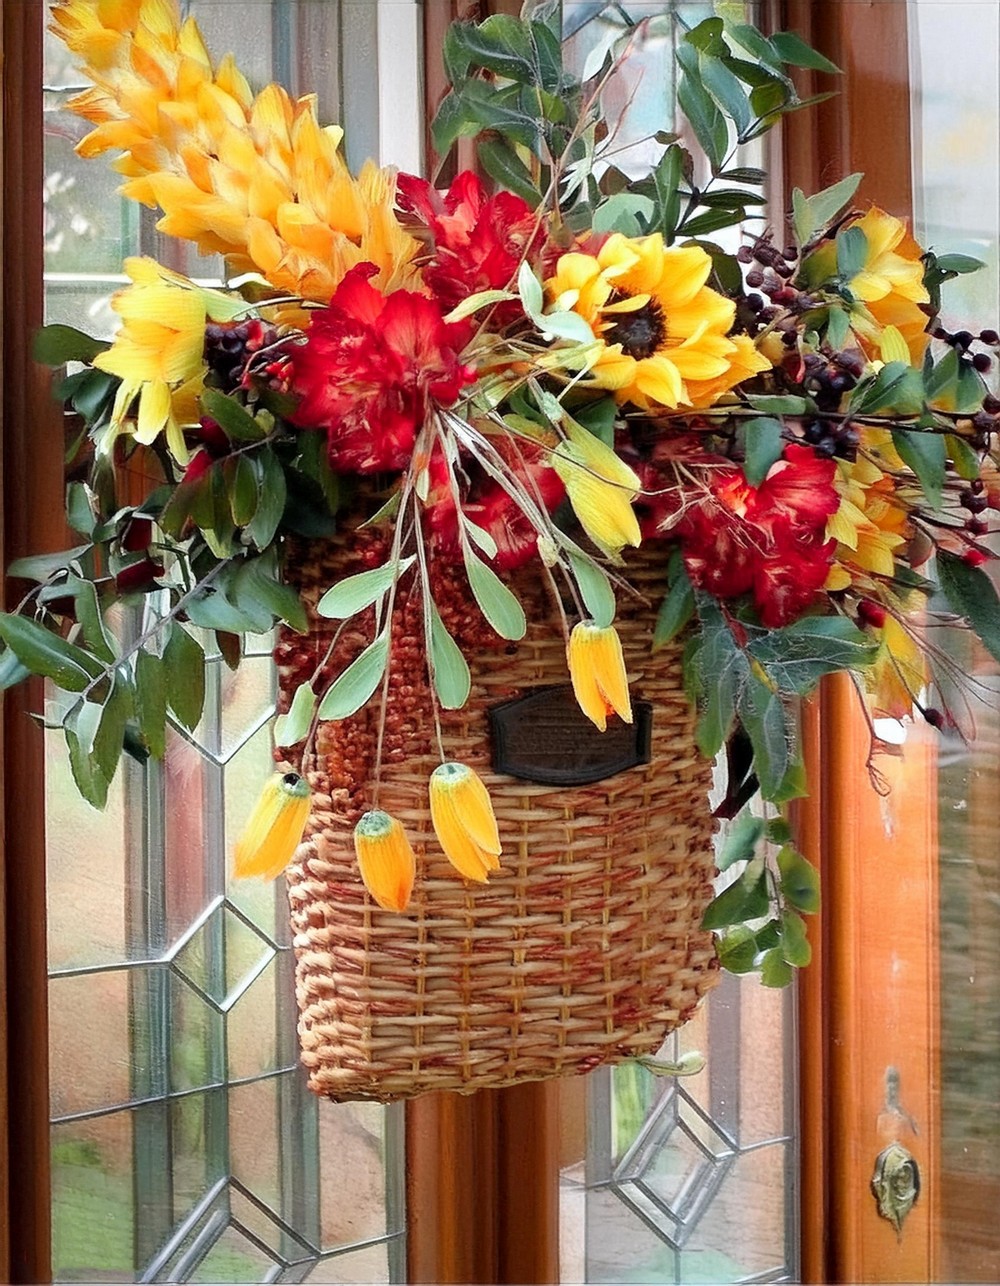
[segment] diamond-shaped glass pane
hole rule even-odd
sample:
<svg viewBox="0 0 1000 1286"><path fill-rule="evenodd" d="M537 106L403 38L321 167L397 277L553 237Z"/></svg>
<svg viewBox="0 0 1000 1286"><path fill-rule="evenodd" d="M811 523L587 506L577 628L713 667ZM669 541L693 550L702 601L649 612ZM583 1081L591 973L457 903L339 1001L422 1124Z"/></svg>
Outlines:
<svg viewBox="0 0 1000 1286"><path fill-rule="evenodd" d="M233 908L221 903L205 920L176 950L172 957L172 965L179 975L221 1009L230 1009L264 970L275 955L274 947Z"/></svg>
<svg viewBox="0 0 1000 1286"><path fill-rule="evenodd" d="M257 1283L268 1279L275 1269L277 1261L237 1228L228 1225L188 1277L188 1281L204 1283Z"/></svg>

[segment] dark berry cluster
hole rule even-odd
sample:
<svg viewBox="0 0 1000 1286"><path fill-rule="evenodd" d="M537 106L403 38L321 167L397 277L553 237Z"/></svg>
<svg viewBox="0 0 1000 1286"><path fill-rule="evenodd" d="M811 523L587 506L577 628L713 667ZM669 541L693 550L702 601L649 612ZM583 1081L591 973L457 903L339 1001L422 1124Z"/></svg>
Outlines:
<svg viewBox="0 0 1000 1286"><path fill-rule="evenodd" d="M219 323L207 323L205 333L204 356L209 368L211 384L228 393L248 386L252 367L256 378L267 384L271 383L277 372L270 370L271 363L267 361L254 365L254 358L273 346L278 338L276 328L258 319L250 319L241 322Z"/></svg>
<svg viewBox="0 0 1000 1286"><path fill-rule="evenodd" d="M859 436L857 429L849 423L821 418L817 418L803 422L803 438L806 443L812 446L818 455L830 457L835 456L850 459L854 458L858 446Z"/></svg>

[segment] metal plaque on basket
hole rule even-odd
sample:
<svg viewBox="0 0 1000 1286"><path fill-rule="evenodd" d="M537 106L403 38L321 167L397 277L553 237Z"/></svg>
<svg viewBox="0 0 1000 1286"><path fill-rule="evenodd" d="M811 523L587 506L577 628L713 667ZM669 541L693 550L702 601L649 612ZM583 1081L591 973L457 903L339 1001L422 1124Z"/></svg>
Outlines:
<svg viewBox="0 0 1000 1286"><path fill-rule="evenodd" d="M542 784L575 786L595 783L651 760L652 705L645 701L633 701L633 724L611 716L603 733L581 712L569 684L535 689L525 695L494 706L489 711L492 740L492 765L495 772Z"/></svg>

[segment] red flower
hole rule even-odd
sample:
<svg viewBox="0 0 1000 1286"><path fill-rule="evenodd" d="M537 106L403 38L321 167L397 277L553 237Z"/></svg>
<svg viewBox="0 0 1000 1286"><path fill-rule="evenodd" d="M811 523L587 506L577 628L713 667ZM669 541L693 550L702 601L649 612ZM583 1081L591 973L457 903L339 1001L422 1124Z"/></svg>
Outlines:
<svg viewBox="0 0 1000 1286"><path fill-rule="evenodd" d="M430 401L446 407L454 402L463 386L475 378L474 370L460 363L457 353L468 335L467 325L446 325L437 304L421 295L401 290L386 296L368 283L377 268L365 263L348 272L327 307L314 313L305 344L291 351L292 390L300 399L294 418L298 426L327 431L330 461L334 469L364 473L404 469L410 460L415 434L424 421Z"/></svg>
<svg viewBox="0 0 1000 1286"><path fill-rule="evenodd" d="M469 520L489 533L498 548L492 565L501 570L514 570L531 560L537 550L537 532L522 510L505 490L478 467L463 462L463 471L459 478L463 512ZM491 439L494 447L507 463L511 475L522 484L537 505L551 512L562 502L565 489L555 470L548 466L546 452L529 442L514 442L504 436ZM458 534L455 500L443 454L436 448L429 467L431 484L426 510L430 527L440 548L447 550L458 550Z"/></svg>
<svg viewBox="0 0 1000 1286"><path fill-rule="evenodd" d="M510 287L524 254L534 255L540 248L544 237L534 212L524 200L505 191L489 198L480 179L471 171L459 173L444 196L425 180L401 173L397 179L398 204L403 213L427 227L432 244L432 258L423 276L447 312L475 292ZM519 304L513 302L500 306L494 315L501 326L522 316Z"/></svg>
<svg viewBox="0 0 1000 1286"><path fill-rule="evenodd" d="M791 444L758 488L752 487L738 468L726 465L713 471L708 481L709 494L689 509L675 528L692 583L724 600L750 593L762 624L772 629L794 620L815 602L826 580L836 544L825 539L826 519L838 508L839 498L833 484L835 461L818 457L809 447Z"/></svg>

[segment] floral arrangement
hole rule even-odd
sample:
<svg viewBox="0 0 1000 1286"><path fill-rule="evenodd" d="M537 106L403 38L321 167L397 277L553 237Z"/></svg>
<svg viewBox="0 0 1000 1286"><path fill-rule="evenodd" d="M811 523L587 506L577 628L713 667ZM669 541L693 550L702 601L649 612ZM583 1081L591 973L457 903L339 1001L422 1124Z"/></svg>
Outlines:
<svg viewBox="0 0 1000 1286"><path fill-rule="evenodd" d="M561 606L569 677L581 709L598 728L633 718L615 607L630 592L628 551L641 544L663 562L669 587L655 614L654 648L684 638L683 668L706 757L726 750L730 777L720 814L735 818L756 791L780 807L807 790L796 735L796 702L827 672L850 670L871 714L952 723L955 712L927 705L927 685L956 675L925 627L937 620L966 621L1000 659L1000 601L985 571L991 511L1000 507L997 401L985 384L999 337L946 332L938 319L941 285L977 262L919 247L892 213L853 205L860 174L812 195L795 191L790 221L762 217L764 172L741 163L738 150L801 107L790 69L837 70L797 37L714 17L684 33L677 52L684 135L657 133L654 164L637 177L616 166L617 122L606 115L610 87L659 19L628 27L577 76L564 66L559 37L543 18L499 16L450 28L443 53L451 87L432 128L439 154L474 136L482 173L460 172L447 189L367 163L355 177L340 157L341 129L319 124L314 101L270 84L255 95L230 57L213 63L193 19L180 22L176 0L60 0L51 20L94 84L72 104L94 127L77 149L87 158L112 151L126 196L162 211L158 228L225 258L227 285L210 289L143 257L125 262L129 283L112 300L122 325L110 344L58 325L39 336L41 360L80 363L57 394L83 421L66 508L78 545L10 568L34 585L0 622L2 683L44 674L65 694L60 716L77 787L100 808L121 754L162 756L169 719L193 729L201 716L205 636L236 666L243 634L306 626L304 603L285 575L287 548L326 537L368 504L356 535L363 568L330 585L317 611L365 634L355 656L332 674L326 660L297 690L274 730L281 756L293 763L324 720L348 720L369 702L385 702L398 657L405 601L435 709L461 708L469 692L469 665L445 620L441 568L498 644L526 632L518 569L535 568ZM787 824L741 814L719 864L744 868L708 910L724 964L781 984L809 957L801 914L817 908L816 875L792 845ZM483 882L504 858L487 788L468 766L444 761L427 784L435 832L458 877ZM290 859L309 813L309 784L291 770L268 782L235 853L237 874L275 877ZM403 912L413 883L414 856L400 822L378 808L377 786L354 830L360 874L379 905ZM151 478L139 503L123 500L126 472ZM763 837L781 846L774 867L754 852ZM140 624L123 635L120 605Z"/></svg>

